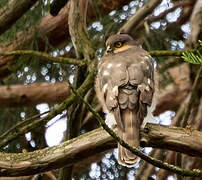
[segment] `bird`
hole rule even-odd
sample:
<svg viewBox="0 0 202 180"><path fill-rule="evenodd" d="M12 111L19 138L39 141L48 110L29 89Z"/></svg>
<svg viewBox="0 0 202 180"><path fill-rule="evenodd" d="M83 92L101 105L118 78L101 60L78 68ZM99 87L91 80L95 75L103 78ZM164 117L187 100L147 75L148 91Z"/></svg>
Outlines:
<svg viewBox="0 0 202 180"><path fill-rule="evenodd" d="M131 146L139 148L140 144L140 137L139 133L141 127L144 127L147 122L154 122L155 120L152 113L155 107L155 103L153 99L155 90L154 69L154 61L148 52L137 45L134 39L129 34L115 34L108 37L106 44L106 50L98 65L98 73L96 78L95 87L96 94L106 116L105 123L111 128L115 125L117 125L119 137ZM118 161L121 165L130 167L139 162L140 158L125 148L118 144Z"/></svg>

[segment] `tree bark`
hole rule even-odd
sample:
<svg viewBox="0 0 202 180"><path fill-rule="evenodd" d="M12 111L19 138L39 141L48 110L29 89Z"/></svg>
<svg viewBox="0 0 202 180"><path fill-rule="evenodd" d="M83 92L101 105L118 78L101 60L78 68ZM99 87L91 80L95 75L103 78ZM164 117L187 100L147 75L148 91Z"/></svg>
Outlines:
<svg viewBox="0 0 202 180"><path fill-rule="evenodd" d="M197 2L195 3L193 11L190 19L191 29L191 33L189 39L189 45L193 47L196 47L197 41L197 40L202 38L202 2L201 0L197 0Z"/></svg>
<svg viewBox="0 0 202 180"><path fill-rule="evenodd" d="M64 82L62 83L35 83L27 85L18 85L0 86L0 107L12 107L27 106L31 106L42 103L59 103L61 102L69 96L70 96L70 93L69 84Z"/></svg>
<svg viewBox="0 0 202 180"><path fill-rule="evenodd" d="M15 0L9 0L8 3L4 7L0 9L0 35L10 28L19 18L35 4L38 0L19 0L21 1Z"/></svg>
<svg viewBox="0 0 202 180"><path fill-rule="evenodd" d="M1 173L0 176L14 176L31 175L63 167L64 166L68 167L82 160L95 154L100 153L115 147L116 144L112 137L101 128L99 128L90 132L51 148L47 148L27 153L15 154L0 153L0 169ZM169 127L151 124L147 124L147 126L143 129L141 129L141 139L142 145L147 146L151 146L157 148L169 149L195 156L202 157L202 133L196 130L173 127Z"/></svg>

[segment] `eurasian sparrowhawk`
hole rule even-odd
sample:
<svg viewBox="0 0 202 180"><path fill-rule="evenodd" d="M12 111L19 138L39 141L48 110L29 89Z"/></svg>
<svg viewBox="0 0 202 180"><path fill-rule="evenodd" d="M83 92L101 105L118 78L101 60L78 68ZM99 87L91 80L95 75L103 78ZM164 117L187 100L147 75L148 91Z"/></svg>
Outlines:
<svg viewBox="0 0 202 180"><path fill-rule="evenodd" d="M98 75L96 81L96 91L98 98L101 103L106 114L106 122L110 127L114 124L113 119L118 127L118 133L121 138L131 146L139 147L140 138L139 137L139 133L140 127L145 125L148 119L152 119L151 108L153 100L154 88L154 69L152 57L150 56L148 52L137 46L132 37L126 34L117 34L109 37L106 42L107 49L98 66ZM130 166L136 163L140 158L118 144L118 159L119 163L126 166Z"/></svg>

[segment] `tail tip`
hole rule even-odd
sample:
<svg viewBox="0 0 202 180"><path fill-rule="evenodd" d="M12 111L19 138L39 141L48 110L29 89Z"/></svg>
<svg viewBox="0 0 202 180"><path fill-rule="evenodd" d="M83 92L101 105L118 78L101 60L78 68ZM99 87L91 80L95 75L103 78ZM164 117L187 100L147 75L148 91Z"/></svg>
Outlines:
<svg viewBox="0 0 202 180"><path fill-rule="evenodd" d="M136 166L136 163L137 165L140 161L142 159L136 156L134 159L130 160L120 159L119 157L118 162L118 163L123 166L131 168L132 167Z"/></svg>

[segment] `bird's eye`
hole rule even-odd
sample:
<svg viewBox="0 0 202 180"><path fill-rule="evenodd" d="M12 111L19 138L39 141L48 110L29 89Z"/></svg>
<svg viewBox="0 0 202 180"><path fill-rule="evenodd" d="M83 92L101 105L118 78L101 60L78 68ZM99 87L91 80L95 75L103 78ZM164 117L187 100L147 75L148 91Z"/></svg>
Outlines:
<svg viewBox="0 0 202 180"><path fill-rule="evenodd" d="M116 48L119 48L123 46L123 43L119 41L120 42L116 42L115 45Z"/></svg>

